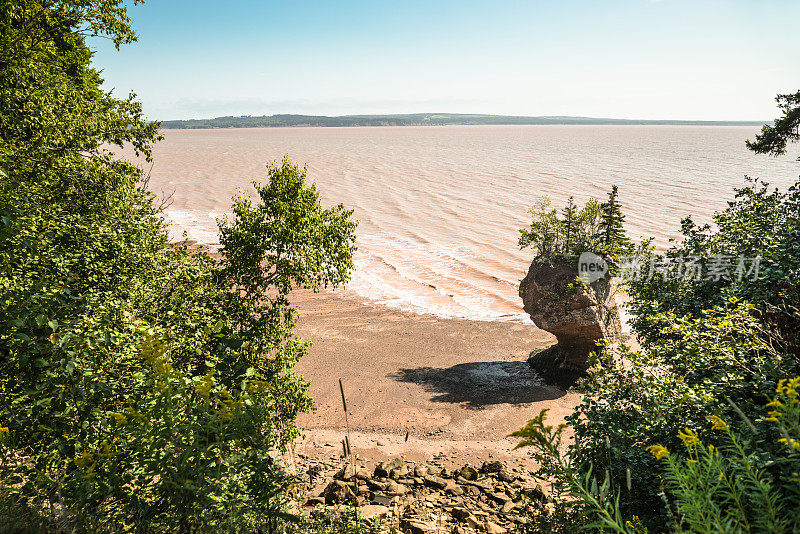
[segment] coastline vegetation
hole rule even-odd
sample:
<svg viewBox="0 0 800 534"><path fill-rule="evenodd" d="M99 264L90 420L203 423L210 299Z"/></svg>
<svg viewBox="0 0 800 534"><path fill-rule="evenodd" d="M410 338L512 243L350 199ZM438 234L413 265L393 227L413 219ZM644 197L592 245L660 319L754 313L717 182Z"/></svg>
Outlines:
<svg viewBox="0 0 800 534"><path fill-rule="evenodd" d="M92 66L86 35L105 36L118 47L136 40L122 0L35 0L0 4L0 325L0 530L19 532L275 532L280 524L286 531L367 532L356 517L301 519L287 512L287 477L275 456L297 436L296 416L312 407L305 381L292 370L308 344L294 336L295 312L288 297L294 288L317 289L345 284L353 266L355 220L342 205L324 208L304 169L286 159L267 165L267 182L255 184L257 198L235 197L231 218L220 221L221 259L169 243L159 200L148 193L143 172L108 148L128 144L149 161L160 125L146 121L135 95L118 100L102 90L100 73ZM580 529L626 532L792 532L800 529L800 210L800 183L783 193L753 181L716 218L714 227L683 221L683 240L663 255L641 247L655 262L684 257L743 256L764 258L759 278L684 279L661 274L629 283L634 327L642 346L601 349L585 382L583 401L568 421L575 438L566 448L565 426L547 426L544 412L516 434L542 461L541 477L553 482L553 508L532 517L531 529L567 533ZM531 228L521 231L520 246L532 246L540 257L573 256L589 250L613 260L631 250L615 186L606 202L570 203L560 212L544 201L534 208ZM749 145L757 152L780 154L797 136L800 96L780 95L785 114Z"/></svg>
<svg viewBox="0 0 800 534"><path fill-rule="evenodd" d="M772 189L755 179L748 186L737 190L727 209L715 215L713 225L698 226L688 217L682 224L683 239L663 255L641 246L647 264L678 264L687 257L707 266L724 258L761 258L758 276L734 276L736 264L712 277L676 276L666 269L627 281L627 290L631 298L632 328L642 346L637 350L624 346L599 348L587 377L582 381L583 400L563 426L548 426L544 412L515 435L523 438L519 446L530 446L543 464L539 476L552 481L557 510L546 520L552 531L601 530L624 532L796 532L800 527L800 406L798 400L800 305L800 181L786 191ZM795 140L799 105L784 109L784 117L794 121L794 128L778 119L775 127L767 125L750 147L775 155L783 153L787 143ZM575 435L568 444L564 433L569 426Z"/></svg>
<svg viewBox="0 0 800 534"><path fill-rule="evenodd" d="M165 120L160 123L161 127L167 129L249 128L280 127L368 127L391 126L433 126L456 125L691 125L700 126L763 125L760 121L698 121L676 120L638 120L561 116L547 116L537 117L435 113L418 113L411 114L325 116L279 114L268 116L227 116L207 119Z"/></svg>

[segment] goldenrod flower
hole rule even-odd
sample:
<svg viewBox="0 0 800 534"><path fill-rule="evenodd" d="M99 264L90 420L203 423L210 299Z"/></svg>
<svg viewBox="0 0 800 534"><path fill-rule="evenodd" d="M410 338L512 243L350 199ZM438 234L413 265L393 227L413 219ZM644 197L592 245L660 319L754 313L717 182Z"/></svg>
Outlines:
<svg viewBox="0 0 800 534"><path fill-rule="evenodd" d="M74 461L77 466L81 468L85 468L88 465L93 463L93 457L91 453L85 450L81 455L81 456L75 459Z"/></svg>
<svg viewBox="0 0 800 534"><path fill-rule="evenodd" d="M664 446L660 445L654 445L649 447L648 446L648 451L657 459L661 459L669 455L669 451Z"/></svg>
<svg viewBox="0 0 800 534"><path fill-rule="evenodd" d="M717 430L727 430L728 425L723 419L718 416L713 415L708 418L712 421L712 429Z"/></svg>
<svg viewBox="0 0 800 534"><path fill-rule="evenodd" d="M693 447L697 445L700 441L695 432L688 428L687 427L684 431L680 431L678 436L684 443L688 447Z"/></svg>
<svg viewBox="0 0 800 534"><path fill-rule="evenodd" d="M200 381L195 384L195 389L197 393L206 398L209 398L210 392L214 385L214 374L213 370L207 373Z"/></svg>
<svg viewBox="0 0 800 534"><path fill-rule="evenodd" d="M799 451L800 451L800 441L790 438L781 438L780 437L779 442L784 444L788 444L795 449Z"/></svg>
<svg viewBox="0 0 800 534"><path fill-rule="evenodd" d="M793 398L797 397L798 393L797 389L800 385L800 377L789 379L784 379L780 380L776 389L777 393L786 395Z"/></svg>
<svg viewBox="0 0 800 534"><path fill-rule="evenodd" d="M764 418L768 421L774 422L778 422L778 418L781 414L782 413L776 410L771 410L773 411L768 412L768 417Z"/></svg>
<svg viewBox="0 0 800 534"><path fill-rule="evenodd" d="M0 443L5 443L8 439L10 435L10 429L6 427L0 426Z"/></svg>

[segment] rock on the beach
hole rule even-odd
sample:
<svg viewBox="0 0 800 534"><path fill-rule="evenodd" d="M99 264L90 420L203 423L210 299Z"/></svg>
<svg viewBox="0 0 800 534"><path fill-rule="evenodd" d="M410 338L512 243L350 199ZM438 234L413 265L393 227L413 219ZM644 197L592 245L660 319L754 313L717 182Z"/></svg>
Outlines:
<svg viewBox="0 0 800 534"><path fill-rule="evenodd" d="M429 523L413 519L403 519L400 523L401 530L404 532L408 532L412 534L426 534L434 532L436 528L436 526Z"/></svg>
<svg viewBox="0 0 800 534"><path fill-rule="evenodd" d="M467 464L468 465L463 466L458 473L458 477L459 476L466 480L476 480L478 476L478 471L473 467Z"/></svg>
<svg viewBox="0 0 800 534"><path fill-rule="evenodd" d="M350 486L339 480L333 480L324 490L323 495L325 503L329 505L355 501L355 495Z"/></svg>
<svg viewBox="0 0 800 534"><path fill-rule="evenodd" d="M364 518L369 519L376 519L381 520L388 516L390 510L388 507L380 505L367 505L359 507L359 515Z"/></svg>
<svg viewBox="0 0 800 534"><path fill-rule="evenodd" d="M498 473L503 470L504 466L503 463L495 460L491 460L483 463L481 470L484 473Z"/></svg>
<svg viewBox="0 0 800 534"><path fill-rule="evenodd" d="M504 534L508 531L506 529L496 524L491 521L487 521L485 527L487 534Z"/></svg>
<svg viewBox="0 0 800 534"><path fill-rule="evenodd" d="M596 349L596 342L603 339L615 339L621 332L621 322L615 299L615 285L606 277L586 285L578 279L577 265L562 259L544 260L537 258L532 263L526 276L520 283L519 291L524 307L537 327L553 334L557 340L557 345L531 355L530 364L546 381L561 385L570 382L587 370L589 354Z"/></svg>

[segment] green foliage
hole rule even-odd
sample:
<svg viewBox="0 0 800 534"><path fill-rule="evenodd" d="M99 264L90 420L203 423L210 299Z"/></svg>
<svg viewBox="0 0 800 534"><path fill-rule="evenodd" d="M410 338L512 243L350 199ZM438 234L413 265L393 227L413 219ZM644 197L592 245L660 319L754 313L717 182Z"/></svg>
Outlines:
<svg viewBox="0 0 800 534"><path fill-rule="evenodd" d="M602 255L612 259L617 258L621 255L629 253L632 247L631 241L627 237L624 230L624 222L625 218L618 200L618 187L614 185L609 193L607 201L600 204L600 214L599 231L596 238L597 244L597 251Z"/></svg>
<svg viewBox="0 0 800 534"><path fill-rule="evenodd" d="M697 432L686 428L677 434L685 454L671 453L667 447L658 444L648 447L649 454L664 467L662 487L666 490L662 497L670 516L663 529L673 532L735 533L744 532L769 533L797 532L800 527L800 405L797 388L800 384L800 377L789 380L783 379L778 383L776 397L768 404L772 409L763 421L774 438L764 439L752 428L752 422L740 414L746 424L740 431L719 416L712 415L704 422L717 446L705 442ZM590 467L583 476L577 476L569 457L561 454L565 424L555 429L544 423L546 410L513 435L524 438L517 447L533 447L534 455L557 482L554 487L571 498L566 501L576 512L588 518L580 527L584 529L596 528L626 533L643 532L643 524L636 517L628 521L623 520L619 507L620 496L631 491L633 484L615 487L607 471L603 483L598 485Z"/></svg>
<svg viewBox="0 0 800 534"><path fill-rule="evenodd" d="M536 253L537 258L576 257L585 252L594 252L612 261L631 251L631 244L624 231L624 216L617 198L617 187L613 186L606 202L601 203L591 198L584 206L578 207L571 196L559 216L559 211L552 207L549 198L543 197L537 200L528 212L532 215L532 221L529 227L520 230L519 248L532 247Z"/></svg>
<svg viewBox="0 0 800 534"><path fill-rule="evenodd" d="M645 340L660 336L659 324L651 318L663 311L671 311L678 315L698 315L701 311L723 303L732 297L752 302L761 321L785 346L786 351L797 354L800 350L800 274L797 260L800 256L800 182L783 192L753 180L748 186L737 190L735 198L724 211L714 215L715 231L708 225L698 226L688 217L682 223L683 240L662 256L647 252L644 262L653 265L673 265L672 271L658 270L651 278L641 277L630 282L629 292L633 298L631 310L636 330ZM718 276L706 277L677 276L682 262L688 259L705 268L706 272L715 265L724 265ZM758 258L758 272L752 271L754 258Z"/></svg>
<svg viewBox="0 0 800 534"><path fill-rule="evenodd" d="M800 91L794 94L785 94L777 95L776 100L783 114L780 118L776 119L773 125L764 125L760 134L756 136L756 142L747 141L747 147L757 153L762 153L777 156L784 154L788 143L800 141Z"/></svg>
<svg viewBox="0 0 800 534"><path fill-rule="evenodd" d="M283 518L283 487L287 480L272 456L298 435L295 417L312 406L305 382L291 370L307 345L293 335L294 313L286 295L296 286L312 289L344 283L352 266L354 224L344 208L322 209L316 189L305 184L305 173L289 162L268 166L269 184L258 187L258 200L236 199L232 219L221 224L221 260L170 245L157 202L144 188L140 169L115 157L106 146L131 144L148 158L159 126L145 121L135 99L117 100L101 90L99 73L91 67L86 34L100 34L120 45L135 40L121 1L0 3L0 58L4 74L0 79L0 355L0 494L15 528L94 532L111 531L152 532L251 531L270 527Z"/></svg>

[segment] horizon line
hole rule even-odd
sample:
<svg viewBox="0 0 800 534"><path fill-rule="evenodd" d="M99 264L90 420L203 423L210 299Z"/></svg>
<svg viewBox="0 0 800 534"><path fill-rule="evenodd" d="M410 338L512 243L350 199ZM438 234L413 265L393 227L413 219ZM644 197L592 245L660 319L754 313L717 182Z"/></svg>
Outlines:
<svg viewBox="0 0 800 534"><path fill-rule="evenodd" d="M289 113L224 115L211 118L200 118L159 120L163 127L202 128L316 126L338 126L342 127L365 126L461 125L562 125L579 124L612 125L616 124L645 125L736 125L751 126L769 124L774 121L748 120L651 119L637 119L560 115L501 115L495 114L430 112L423 113L348 114L342 115L320 115L296 113Z"/></svg>

